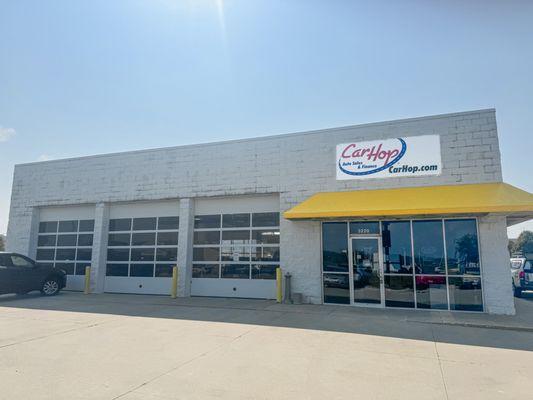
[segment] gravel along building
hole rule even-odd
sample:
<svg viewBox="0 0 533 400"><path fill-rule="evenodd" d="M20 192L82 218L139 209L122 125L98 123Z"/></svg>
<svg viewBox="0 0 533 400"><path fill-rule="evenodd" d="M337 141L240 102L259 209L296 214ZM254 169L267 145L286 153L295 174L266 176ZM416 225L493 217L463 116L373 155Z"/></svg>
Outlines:
<svg viewBox="0 0 533 400"><path fill-rule="evenodd" d="M275 298L275 268L292 275L292 292L300 294L304 302L361 306L474 311L507 314L514 313L506 227L533 217L533 195L503 182L495 112L491 109L224 142L146 150L24 164L15 166L7 244L9 250L27 254L42 263L53 264L68 271L68 289L81 290L85 266L91 265L92 292L169 294L172 266L179 265L179 296L212 296L258 298Z"/></svg>

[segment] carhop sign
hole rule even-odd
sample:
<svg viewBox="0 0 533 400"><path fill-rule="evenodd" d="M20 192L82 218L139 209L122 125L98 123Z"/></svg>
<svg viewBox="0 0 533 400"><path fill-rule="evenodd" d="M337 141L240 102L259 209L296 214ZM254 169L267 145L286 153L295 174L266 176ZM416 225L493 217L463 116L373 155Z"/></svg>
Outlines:
<svg viewBox="0 0 533 400"><path fill-rule="evenodd" d="M441 175L441 163L440 140L438 134L422 136L399 138L362 142L339 144L336 149L336 174L337 180L382 178L410 176Z"/></svg>

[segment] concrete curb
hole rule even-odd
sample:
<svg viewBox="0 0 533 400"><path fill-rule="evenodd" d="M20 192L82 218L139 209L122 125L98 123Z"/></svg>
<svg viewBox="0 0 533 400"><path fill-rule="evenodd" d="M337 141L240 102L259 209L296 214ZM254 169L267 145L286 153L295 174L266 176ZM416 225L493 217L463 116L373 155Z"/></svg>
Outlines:
<svg viewBox="0 0 533 400"><path fill-rule="evenodd" d="M469 328L478 328L485 329L504 330L511 331L528 332L533 332L533 327L519 326L500 325L490 324L474 323L464 322L448 322L444 321L442 322L430 321L410 320L405 321L414 323L436 325L440 325L455 326Z"/></svg>

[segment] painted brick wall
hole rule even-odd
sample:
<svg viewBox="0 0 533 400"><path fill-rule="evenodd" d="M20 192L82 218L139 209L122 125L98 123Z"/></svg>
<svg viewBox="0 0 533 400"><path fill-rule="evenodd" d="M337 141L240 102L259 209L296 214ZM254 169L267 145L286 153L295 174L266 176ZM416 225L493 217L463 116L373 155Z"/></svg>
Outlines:
<svg viewBox="0 0 533 400"><path fill-rule="evenodd" d="M506 218L502 216L486 216L478 219L480 240L482 271L483 278L482 282L485 300L485 306L488 312L498 314L514 314L514 298L512 292L511 275L509 263L509 254L507 246L508 240L506 222Z"/></svg>
<svg viewBox="0 0 533 400"><path fill-rule="evenodd" d="M109 203L107 202L238 195L256 193L280 193L280 210L286 210L316 192L450 184L458 184L502 181L502 175L495 114L494 110L476 111L369 124L301 133L227 142L149 150L19 165L15 167L7 245L10 250L31 253L34 239L30 229L34 207L56 205ZM335 180L335 147L339 143L430 134L440 134L443 170L441 176L341 181ZM320 271L320 228L317 222L292 222L283 220L281 224L282 236L282 266L294 273L294 290L301 291L312 302L321 302Z"/></svg>

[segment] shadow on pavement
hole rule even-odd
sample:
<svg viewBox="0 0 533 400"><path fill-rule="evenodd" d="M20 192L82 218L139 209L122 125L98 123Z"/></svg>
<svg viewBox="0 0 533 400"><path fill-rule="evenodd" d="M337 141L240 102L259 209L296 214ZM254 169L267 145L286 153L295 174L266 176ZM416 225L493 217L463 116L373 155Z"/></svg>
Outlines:
<svg viewBox="0 0 533 400"><path fill-rule="evenodd" d="M525 293L523 299L517 299L522 313L529 313L517 321L518 316L495 316L479 313L456 313L416 310L358 308L346 306L314 305L291 305L277 304L273 301L265 300L215 298L187 298L171 299L166 296L101 294L85 296L79 293L63 292L54 297L42 297L36 293L22 296L0 296L0 316L3 308L10 309L41 310L166 319L254 325L354 334L373 335L385 337L507 349L533 351L533 320L529 326L532 330L521 329L523 322L533 315L533 293Z"/></svg>

